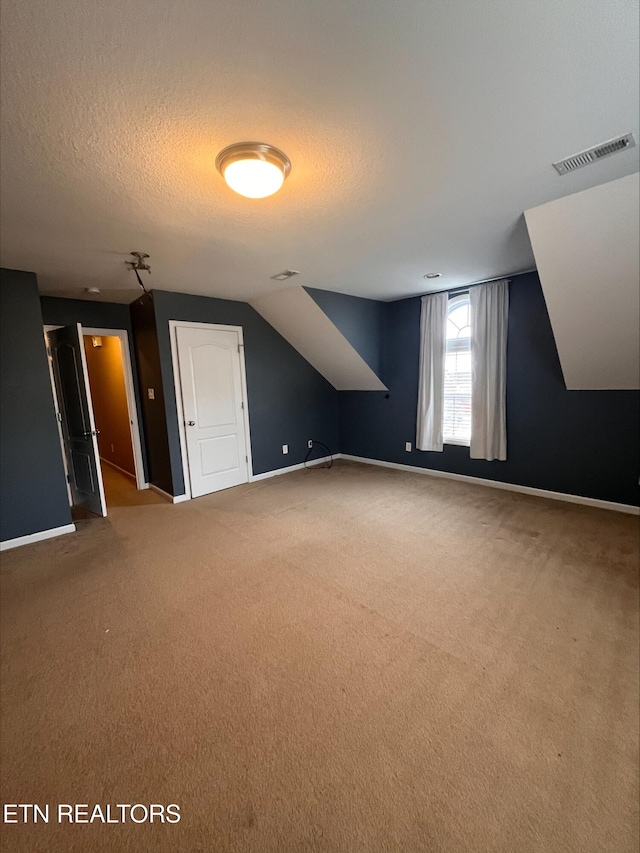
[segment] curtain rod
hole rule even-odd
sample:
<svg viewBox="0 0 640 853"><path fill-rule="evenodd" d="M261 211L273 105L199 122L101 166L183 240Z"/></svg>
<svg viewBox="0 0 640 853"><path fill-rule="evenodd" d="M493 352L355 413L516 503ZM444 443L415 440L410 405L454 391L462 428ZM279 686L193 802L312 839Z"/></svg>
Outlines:
<svg viewBox="0 0 640 853"><path fill-rule="evenodd" d="M503 276L495 278L471 283L467 285L444 289L436 291L430 291L421 295L425 296L434 295L442 293L451 293L449 294L467 292L469 288L484 284L487 284L499 281L503 281L511 282L511 278Z"/></svg>

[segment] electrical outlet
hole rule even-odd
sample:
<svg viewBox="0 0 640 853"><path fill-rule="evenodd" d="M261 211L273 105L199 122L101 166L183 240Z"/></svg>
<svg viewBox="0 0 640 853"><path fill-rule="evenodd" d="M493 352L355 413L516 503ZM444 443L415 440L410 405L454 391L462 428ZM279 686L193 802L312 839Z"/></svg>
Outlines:
<svg viewBox="0 0 640 853"><path fill-rule="evenodd" d="M410 442L406 442L405 445L405 449L407 452L411 452L412 448L412 443Z"/></svg>
<svg viewBox="0 0 640 853"><path fill-rule="evenodd" d="M114 445L115 444L111 443L111 451L112 453L115 452L114 449Z"/></svg>
<svg viewBox="0 0 640 853"><path fill-rule="evenodd" d="M283 446L282 444L282 451L283 455L285 455L289 453L289 448L288 444L284 444Z"/></svg>
<svg viewBox="0 0 640 853"><path fill-rule="evenodd" d="M308 440L307 445L308 449L312 449L313 445L313 440Z"/></svg>
<svg viewBox="0 0 640 853"><path fill-rule="evenodd" d="M152 388L148 388L148 399L153 400L155 399L155 390Z"/></svg>

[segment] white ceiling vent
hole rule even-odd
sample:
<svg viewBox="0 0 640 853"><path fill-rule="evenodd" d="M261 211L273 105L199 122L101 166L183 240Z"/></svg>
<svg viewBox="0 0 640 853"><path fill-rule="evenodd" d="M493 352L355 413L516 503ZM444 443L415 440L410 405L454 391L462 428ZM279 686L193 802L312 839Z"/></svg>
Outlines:
<svg viewBox="0 0 640 853"><path fill-rule="evenodd" d="M296 275L300 274L299 271L288 269L284 271L271 277L272 280L281 281L286 280Z"/></svg>
<svg viewBox="0 0 640 853"><path fill-rule="evenodd" d="M622 136L608 141L592 148L585 150L553 164L554 167L560 175L564 175L616 153L634 147L636 143L632 133Z"/></svg>

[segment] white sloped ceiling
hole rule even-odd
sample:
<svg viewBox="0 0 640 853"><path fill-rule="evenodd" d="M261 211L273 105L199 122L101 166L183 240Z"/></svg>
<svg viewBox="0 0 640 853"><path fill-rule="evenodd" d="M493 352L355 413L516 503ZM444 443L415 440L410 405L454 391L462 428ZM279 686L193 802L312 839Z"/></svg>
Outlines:
<svg viewBox="0 0 640 853"><path fill-rule="evenodd" d="M251 305L323 376L338 390L380 391L388 389L362 357L311 297L302 287L292 287L253 301Z"/></svg>
<svg viewBox="0 0 640 853"><path fill-rule="evenodd" d="M639 174L636 173L530 209L524 213L552 326L567 389L574 390L636 389L640 387L640 355Z"/></svg>

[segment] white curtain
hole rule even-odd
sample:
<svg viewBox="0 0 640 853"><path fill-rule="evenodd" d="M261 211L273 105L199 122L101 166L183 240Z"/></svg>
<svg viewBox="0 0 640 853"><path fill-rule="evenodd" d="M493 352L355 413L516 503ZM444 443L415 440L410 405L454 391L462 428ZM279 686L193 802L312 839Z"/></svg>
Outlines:
<svg viewBox="0 0 640 853"><path fill-rule="evenodd" d="M423 451L443 451L444 366L448 293L440 293L421 297L420 360L416 448Z"/></svg>
<svg viewBox="0 0 640 853"><path fill-rule="evenodd" d="M508 281L503 280L470 288L472 375L472 424L470 448L470 457L491 460L506 460L506 358L508 315Z"/></svg>

